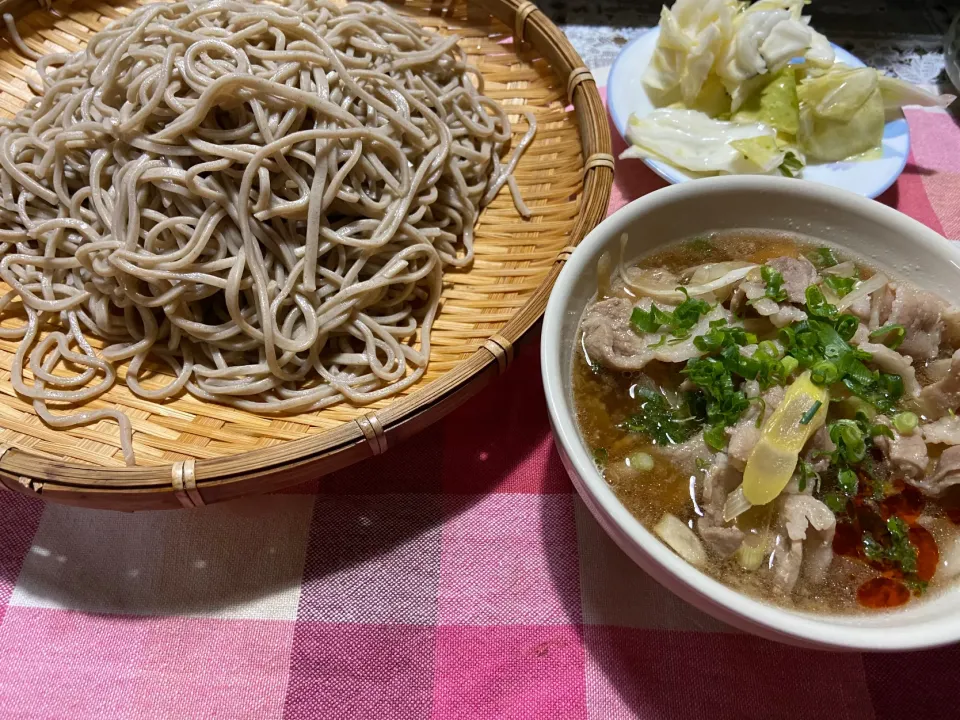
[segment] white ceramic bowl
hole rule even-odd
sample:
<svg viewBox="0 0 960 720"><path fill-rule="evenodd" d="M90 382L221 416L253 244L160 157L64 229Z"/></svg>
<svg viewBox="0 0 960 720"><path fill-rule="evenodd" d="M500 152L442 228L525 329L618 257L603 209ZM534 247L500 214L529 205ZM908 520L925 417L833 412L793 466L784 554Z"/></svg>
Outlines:
<svg viewBox="0 0 960 720"><path fill-rule="evenodd" d="M578 323L585 305L596 292L596 263L604 250L616 248L621 232L629 233L628 257L640 256L671 242L706 231L739 228L759 228L799 232L834 243L873 264L960 304L960 249L915 220L881 204L829 186L783 178L727 176L667 187L636 200L604 221L586 237L564 266L551 294L542 326L542 371L551 422L563 463L584 501L604 529L637 564L667 588L700 609L733 626L772 639L805 646L871 650L898 650L926 648L960 640L960 585L890 612L841 617L793 611L746 597L698 571L675 554L629 513L594 467L590 453L580 437L571 400L571 368Z"/></svg>

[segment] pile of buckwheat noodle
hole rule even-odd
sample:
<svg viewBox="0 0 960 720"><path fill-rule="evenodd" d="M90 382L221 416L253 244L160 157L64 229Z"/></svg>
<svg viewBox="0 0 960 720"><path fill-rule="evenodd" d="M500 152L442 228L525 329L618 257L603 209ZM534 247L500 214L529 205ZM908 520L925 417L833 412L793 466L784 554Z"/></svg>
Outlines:
<svg viewBox="0 0 960 720"><path fill-rule="evenodd" d="M43 56L37 63L36 98L12 120L0 120L0 276L12 289L0 299L0 316L26 318L17 328L4 322L0 336L20 341L12 369L13 386L51 427L67 427L109 418L119 422L124 459L133 464L131 421L117 409L75 409L110 390L125 364L125 384L138 397L160 402L182 392L253 412L286 413L316 410L340 402L366 404L404 390L425 373L444 269L472 263L474 226L480 209L507 183L520 213L528 215L512 176L518 157L533 138L535 122L503 163L512 128L503 108L482 93L482 79L452 38L433 34L380 3L335 4L321 0L296 0L280 4L192 1L145 6L94 36L82 53ZM167 366L174 379L160 389L142 384L147 360Z"/></svg>

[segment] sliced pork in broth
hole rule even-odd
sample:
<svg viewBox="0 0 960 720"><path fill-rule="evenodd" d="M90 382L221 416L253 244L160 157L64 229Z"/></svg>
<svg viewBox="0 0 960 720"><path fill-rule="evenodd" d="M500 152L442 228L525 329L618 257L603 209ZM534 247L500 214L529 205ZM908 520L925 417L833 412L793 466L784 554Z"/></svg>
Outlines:
<svg viewBox="0 0 960 720"><path fill-rule="evenodd" d="M574 366L574 395L581 431L606 479L631 511L684 559L741 591L794 607L832 612L895 607L929 593L950 580L956 565L939 558L960 555L960 430L960 312L943 299L803 237L763 231L726 231L682 242L630 266L606 255L598 266L598 296L584 311Z"/></svg>

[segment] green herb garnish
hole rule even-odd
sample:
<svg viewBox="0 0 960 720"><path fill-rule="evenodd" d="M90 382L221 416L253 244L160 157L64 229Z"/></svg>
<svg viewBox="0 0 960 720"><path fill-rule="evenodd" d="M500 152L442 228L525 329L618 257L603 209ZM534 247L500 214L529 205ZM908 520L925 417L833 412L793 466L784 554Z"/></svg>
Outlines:
<svg viewBox="0 0 960 720"><path fill-rule="evenodd" d="M911 575L917 571L917 549L909 539L909 527L901 518L894 516L886 521L886 532L878 538L868 532L864 532L862 537L864 553L868 560L885 565L891 565L899 569L906 575Z"/></svg>
<svg viewBox="0 0 960 720"><path fill-rule="evenodd" d="M911 591L916 596L922 596L928 588L929 582L921 580L915 577L904 577L902 581Z"/></svg>
<svg viewBox="0 0 960 720"><path fill-rule="evenodd" d="M809 410L805 412L800 421L800 425L806 425L810 423L823 404L821 400L816 400Z"/></svg>
<svg viewBox="0 0 960 720"><path fill-rule="evenodd" d="M825 275L822 282L835 293L840 298L844 297L852 291L856 285L858 281L856 277L842 277L835 275Z"/></svg>
<svg viewBox="0 0 960 720"><path fill-rule="evenodd" d="M644 434L658 445L678 444L688 439L700 429L700 424L690 411L689 407L673 407L661 393L647 388L642 388L637 391L639 401L639 412L627 418L619 427L625 430Z"/></svg>
<svg viewBox="0 0 960 720"><path fill-rule="evenodd" d="M726 319L719 320L711 321L709 330L705 334L695 337L693 341L695 347L702 352L711 353L719 351L727 347L753 344L757 342L755 334L745 332L742 327L726 325Z"/></svg>
<svg viewBox="0 0 960 720"><path fill-rule="evenodd" d="M814 251L805 255L816 268L820 270L837 265L838 262L831 248L821 247Z"/></svg>
<svg viewBox="0 0 960 720"><path fill-rule="evenodd" d="M870 370L863 362L871 359L871 355L850 345L844 335L848 334L851 324L845 318L853 316L841 315L830 320L813 317L781 329L779 333L780 340L787 350L787 358L794 357L799 366L817 370L813 379L824 384L842 383L850 392L884 412L892 411L903 395L903 384L900 376ZM820 298L808 288L808 293L815 304ZM844 330L844 334L838 331L837 326ZM824 361L830 362L834 366L825 365Z"/></svg>
<svg viewBox="0 0 960 720"><path fill-rule="evenodd" d="M761 276L766 287L764 296L778 302L784 302L787 298L787 291L783 288L784 280L782 275L779 271L769 266L765 265L761 267Z"/></svg>
<svg viewBox="0 0 960 720"><path fill-rule="evenodd" d="M784 159L778 169L784 177L797 177L804 166L803 162L794 152L787 150L784 155Z"/></svg>
<svg viewBox="0 0 960 720"><path fill-rule="evenodd" d="M671 324L673 319L672 314L659 309L655 304L651 304L650 311L644 311L641 307L636 307L632 310L630 321L636 330L643 333L653 333L658 331L662 326Z"/></svg>
<svg viewBox="0 0 960 720"><path fill-rule="evenodd" d="M811 380L816 384L829 386L836 382L839 378L839 370L834 362L827 360L823 360L814 364L811 369Z"/></svg>
<svg viewBox="0 0 960 720"><path fill-rule="evenodd" d="M687 298L671 312L664 311L652 303L649 311L645 311L638 307L633 309L630 320L631 324L638 333L654 333L665 327L672 335L685 337L689 335L689 330L699 322L701 316L710 310L709 304L704 301L689 297L685 288L679 286L678 290L683 291Z"/></svg>
<svg viewBox="0 0 960 720"><path fill-rule="evenodd" d="M715 450L721 450L727 445L727 438L724 425L718 424L712 426L704 431L703 437L708 446Z"/></svg>
<svg viewBox="0 0 960 720"><path fill-rule="evenodd" d="M813 468L813 464L801 459L799 462L800 475L798 481L798 488L801 493L805 491L809 482L814 480L814 492L818 489L820 482L819 474Z"/></svg>
<svg viewBox="0 0 960 720"><path fill-rule="evenodd" d="M805 292L806 306L809 315L826 320L832 321L836 319L838 312L837 307L827 302L819 286L815 285L810 285Z"/></svg>
<svg viewBox="0 0 960 720"><path fill-rule="evenodd" d="M837 479L838 486L841 492L848 497L852 497L857 494L859 482L857 475L853 471L848 468L843 468L838 472Z"/></svg>
<svg viewBox="0 0 960 720"><path fill-rule="evenodd" d="M902 412L894 416L893 423L898 433L902 435L912 434L918 425L919 419L915 413L911 412Z"/></svg>
<svg viewBox="0 0 960 720"><path fill-rule="evenodd" d="M864 459L866 452L866 444L863 431L854 420L840 419L827 426L829 437L836 446L833 465L845 464L856 464Z"/></svg>

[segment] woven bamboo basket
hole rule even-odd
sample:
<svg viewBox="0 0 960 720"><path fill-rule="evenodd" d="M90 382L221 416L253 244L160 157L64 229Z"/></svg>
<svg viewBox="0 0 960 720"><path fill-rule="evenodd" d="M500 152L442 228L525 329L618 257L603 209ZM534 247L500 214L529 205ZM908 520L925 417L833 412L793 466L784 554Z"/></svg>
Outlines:
<svg viewBox="0 0 960 720"><path fill-rule="evenodd" d="M0 341L0 481L7 489L62 503L128 511L199 506L294 485L387 450L450 412L507 369L525 333L539 320L557 274L574 247L605 215L613 178L613 162L606 112L592 78L565 37L532 3L519 0L407 0L399 9L432 30L460 35L461 45L485 77L485 93L509 108L517 138L525 131L524 110L534 113L540 129L517 169L516 179L534 217L526 221L518 216L507 191L483 211L475 237L476 260L469 271L447 273L427 374L405 394L360 409L344 404L313 413L280 417L257 415L185 396L160 404L137 398L121 383L88 407L117 407L132 418L137 467L123 466L117 425L108 421L61 431L42 424L29 403L12 390L9 373L16 343ZM94 33L129 12L137 0L70 0L31 2L0 0L0 12L13 14L23 41L40 54L80 50ZM0 41L0 114L11 116L32 96L25 81L33 66L5 38Z"/></svg>

